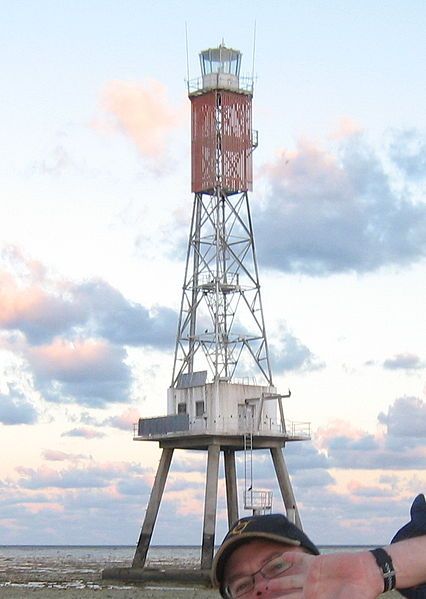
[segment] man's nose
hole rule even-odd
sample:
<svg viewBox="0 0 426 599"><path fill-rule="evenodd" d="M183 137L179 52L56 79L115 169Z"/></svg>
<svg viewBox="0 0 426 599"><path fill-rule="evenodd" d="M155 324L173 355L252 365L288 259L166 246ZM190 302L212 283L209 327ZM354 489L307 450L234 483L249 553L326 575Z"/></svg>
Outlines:
<svg viewBox="0 0 426 599"><path fill-rule="evenodd" d="M256 597L263 597L267 595L269 581L263 577L261 573L260 572L255 575L254 579L254 583L253 596Z"/></svg>

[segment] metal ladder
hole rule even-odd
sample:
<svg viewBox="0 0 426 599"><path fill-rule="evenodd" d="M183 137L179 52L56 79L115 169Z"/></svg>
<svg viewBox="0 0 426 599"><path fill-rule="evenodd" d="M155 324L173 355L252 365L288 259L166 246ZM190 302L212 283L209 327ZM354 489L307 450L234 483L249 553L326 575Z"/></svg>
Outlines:
<svg viewBox="0 0 426 599"><path fill-rule="evenodd" d="M272 491L253 488L253 418L250 419L250 432L244 432L244 466L245 480L244 501L244 509L248 510L252 510L253 514L264 514L271 513L272 509ZM246 421L248 424L248 419L246 414Z"/></svg>
<svg viewBox="0 0 426 599"><path fill-rule="evenodd" d="M252 431L244 433L244 460L245 482L245 491L251 491L253 487L253 435Z"/></svg>

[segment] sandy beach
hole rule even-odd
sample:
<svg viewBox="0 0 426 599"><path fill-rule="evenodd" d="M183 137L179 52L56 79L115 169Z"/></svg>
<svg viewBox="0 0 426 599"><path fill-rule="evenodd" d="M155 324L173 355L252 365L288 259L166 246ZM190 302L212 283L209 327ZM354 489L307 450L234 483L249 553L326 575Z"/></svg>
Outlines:
<svg viewBox="0 0 426 599"><path fill-rule="evenodd" d="M112 599L133 599L137 598L152 599L194 599L198 598L203 599L218 599L219 595L215 590L209 589L183 588L157 589L149 588L131 587L127 586L122 588L103 586L95 589L81 588L68 588L64 589L56 588L25 588L17 586L10 586L6 587L0 587L0 597L6 599L23 599L27 598L34 599L96 599L100 597ZM401 598L400 594L395 592L391 592L380 596L384 599L394 599Z"/></svg>
<svg viewBox="0 0 426 599"><path fill-rule="evenodd" d="M0 573L0 599L23 599L27 598L36 599L94 599L98 598L123 599L143 598L150 599L165 599L180 598L193 599L198 598L209 599L218 598L217 591L191 583L187 586L168 582L151 583L141 584L102 579L101 570L97 571L93 568L93 564L87 564L87 568L56 571L50 569L27 569L19 571L15 569Z"/></svg>
<svg viewBox="0 0 426 599"><path fill-rule="evenodd" d="M102 579L102 571L111 565L124 568L129 567L128 549L113 548L98 552L96 548L84 548L76 549L64 547L49 549L38 548L18 549L4 549L0 554L0 599L88 599L105 598L118 599L145 598L149 599L196 598L210 599L219 597L216 591L198 586L194 581L184 585L159 580L155 583L136 584L118 580ZM180 560L185 553L184 548L180 548ZM170 551L168 550L166 559L170 559ZM157 559L162 558L159 552ZM159 569L165 568L163 563Z"/></svg>
<svg viewBox="0 0 426 599"><path fill-rule="evenodd" d="M0 562L0 599L99 599L136 599L140 598L151 599L219 599L219 594L216 590L199 586L193 581L181 585L161 579L154 583L146 581L145 585L102 578L102 572L110 566L111 556L115 556L114 567L126 568L130 565L125 555L112 553L108 561L100 563L98 554L91 548L86 548L72 552L71 548L62 548L59 553L56 549L47 555L38 553L33 547L25 552L12 550L8 552L4 549ZM381 596L385 599L393 599L402 598L399 593L393 592ZM159 568L160 573L164 565ZM183 548L179 548L182 554Z"/></svg>
<svg viewBox="0 0 426 599"><path fill-rule="evenodd" d="M198 598L203 599L218 599L219 595L215 590L198 589L194 588L180 588L160 589L133 587L125 587L121 588L104 586L96 589L80 588L68 588L64 589L56 588L25 588L17 586L9 586L7 587L0 587L0 597L6 599L96 599L100 597L112 599L133 599L137 598L152 599L194 599ZM391 592L381 596L384 599L394 599L401 598L400 594L395 592Z"/></svg>
<svg viewBox="0 0 426 599"><path fill-rule="evenodd" d="M113 599L133 599L137 598L152 599L194 599L198 598L207 599L218 599L219 596L217 592L211 589L189 588L177 587L166 589L143 588L134 586L126 586L121 588L116 586L112 587L103 585L96 588L69 588L62 589L57 587L31 588L19 586L12 586L0 587L0 597L3 599L23 599L27 598L36 599L98 599L99 597Z"/></svg>

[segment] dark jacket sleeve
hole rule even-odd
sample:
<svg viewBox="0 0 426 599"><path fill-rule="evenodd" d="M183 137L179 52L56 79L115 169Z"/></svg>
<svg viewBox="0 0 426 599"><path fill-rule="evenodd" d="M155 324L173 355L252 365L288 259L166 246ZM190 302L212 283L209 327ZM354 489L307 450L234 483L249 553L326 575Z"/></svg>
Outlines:
<svg viewBox="0 0 426 599"><path fill-rule="evenodd" d="M415 499L410 509L411 520L396 533L391 542L393 543L419 536L426 535L426 503L424 494L419 494ZM415 587L400 590L401 595L402 595L408 599L426 599L426 583Z"/></svg>

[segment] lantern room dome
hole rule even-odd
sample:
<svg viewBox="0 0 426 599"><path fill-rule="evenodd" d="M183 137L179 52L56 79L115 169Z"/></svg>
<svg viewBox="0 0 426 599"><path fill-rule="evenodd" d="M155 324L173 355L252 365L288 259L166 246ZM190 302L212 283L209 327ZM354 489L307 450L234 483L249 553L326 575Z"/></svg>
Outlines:
<svg viewBox="0 0 426 599"><path fill-rule="evenodd" d="M239 80L242 55L240 51L220 45L218 48L212 48L205 50L200 53L200 60L202 76L202 85L203 89L212 89L217 88L235 90L239 90Z"/></svg>
<svg viewBox="0 0 426 599"><path fill-rule="evenodd" d="M221 90L226 90L251 95L253 94L253 77L240 76L240 72L242 59L242 53L238 50L226 47L223 43L215 48L211 48L201 51L199 55L201 70L201 77L187 81L188 85L188 96L199 95L216 89Z"/></svg>
<svg viewBox="0 0 426 599"><path fill-rule="evenodd" d="M241 60L241 52L237 50L225 47L224 45L221 45L217 48L212 48L205 50L200 53L201 68L203 76L212 73L227 73L238 77L240 72Z"/></svg>

